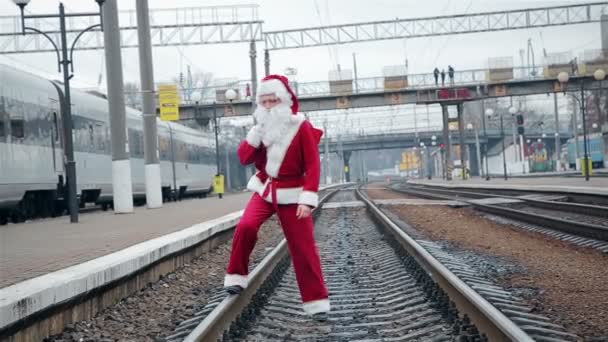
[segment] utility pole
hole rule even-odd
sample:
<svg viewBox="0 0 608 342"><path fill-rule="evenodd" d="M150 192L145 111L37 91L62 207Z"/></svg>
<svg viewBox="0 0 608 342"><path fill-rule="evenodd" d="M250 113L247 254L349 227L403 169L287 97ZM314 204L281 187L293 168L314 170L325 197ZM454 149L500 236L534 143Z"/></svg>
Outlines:
<svg viewBox="0 0 608 342"><path fill-rule="evenodd" d="M578 166L580 154L578 136L579 136L578 131L578 120L577 115L578 107L575 102L573 97L572 101L573 105L573 128L575 147L575 169L578 169L577 165Z"/></svg>
<svg viewBox="0 0 608 342"><path fill-rule="evenodd" d="M256 100L257 86L257 65L256 60L257 52L255 40L250 41L250 46L251 80L252 84L251 91L251 97L252 107L255 105ZM253 112L253 108L252 108L252 112Z"/></svg>
<svg viewBox="0 0 608 342"><path fill-rule="evenodd" d="M118 18L117 0L106 0L103 7L103 20L104 34L105 56L107 75L108 103L109 103L111 134L112 158L112 180L114 211L118 213L129 213L133 211L133 203L131 171L127 133L123 78L122 71L121 46L120 32Z"/></svg>
<svg viewBox="0 0 608 342"><path fill-rule="evenodd" d="M357 82L358 78L357 69L356 54L354 53L352 54L353 58L354 74L354 79L355 93L358 93L358 84Z"/></svg>
<svg viewBox="0 0 608 342"><path fill-rule="evenodd" d="M475 138L476 146L477 166L478 171L481 176L483 173L482 168L483 170L482 164L480 148L479 135L478 128L476 124L474 127Z"/></svg>
<svg viewBox="0 0 608 342"><path fill-rule="evenodd" d="M327 185L331 184L331 180L330 159L329 148L328 144L329 142L329 138L327 128L327 121L324 121L324 136L325 134L324 143L324 174L326 178L325 182Z"/></svg>
<svg viewBox="0 0 608 342"><path fill-rule="evenodd" d="M267 49L266 48L264 54L265 72L265 76L268 76L270 73L270 59L269 50Z"/></svg>
<svg viewBox="0 0 608 342"><path fill-rule="evenodd" d="M140 79L142 92L143 110L144 147L145 169L146 203L148 208L162 208L161 178L158 154L158 147L155 96L153 69L148 0L136 0L136 10L137 14L140 67ZM189 75L191 82L191 75Z"/></svg>
<svg viewBox="0 0 608 342"><path fill-rule="evenodd" d="M230 170L229 151L229 145L227 142L224 144L225 148L225 159L226 167L225 165L226 171L226 191L228 191L229 190L231 186L230 177Z"/></svg>
<svg viewBox="0 0 608 342"><path fill-rule="evenodd" d="M464 104L460 103L455 106L457 106L458 124L459 134L460 156L462 172L462 179L465 180L467 176L466 171L466 164L468 159L466 155L467 150L465 146L464 125L464 120L463 105Z"/></svg>
<svg viewBox="0 0 608 342"><path fill-rule="evenodd" d="M558 106L557 93L554 93L554 100L555 122L555 160L556 162L555 167L555 171L559 173L560 155L561 149L560 142L559 116Z"/></svg>
<svg viewBox="0 0 608 342"><path fill-rule="evenodd" d="M481 108L481 112L483 131L486 142L484 145L485 170L485 176L486 180L490 180L489 170L488 151L488 137L486 128L485 113L485 104L484 99L480 101Z"/></svg>
<svg viewBox="0 0 608 342"><path fill-rule="evenodd" d="M451 167L451 143L449 133L449 125L448 110L447 105L441 105L442 110L443 124L443 142L445 146L443 157L445 168L444 168L446 176L446 180L450 181L452 180Z"/></svg>
<svg viewBox="0 0 608 342"><path fill-rule="evenodd" d="M502 144L503 165L504 178L505 182L508 178L507 175L506 156L505 143L504 141L505 137L503 123L503 117L502 113L499 113L500 119L501 138Z"/></svg>

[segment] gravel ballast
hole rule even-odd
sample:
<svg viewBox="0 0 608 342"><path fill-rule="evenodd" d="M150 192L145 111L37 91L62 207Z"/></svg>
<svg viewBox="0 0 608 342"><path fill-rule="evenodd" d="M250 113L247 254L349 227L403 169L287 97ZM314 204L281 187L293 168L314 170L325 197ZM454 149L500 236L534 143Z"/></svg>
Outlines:
<svg viewBox="0 0 608 342"><path fill-rule="evenodd" d="M469 208L451 208L444 206L421 206L401 205L384 208L398 214L400 219L410 224L428 239L439 241L448 241L452 246L500 258L521 266L526 271L509 273L496 280L505 288L520 289L521 293L530 292L528 299L537 312L548 316L563 325L570 331L590 341L608 341L608 276L608 257L599 251L566 243L542 234L529 232L488 220L479 213ZM400 194L387 190L370 189L367 192L371 198L378 199L402 198Z"/></svg>
<svg viewBox="0 0 608 342"><path fill-rule="evenodd" d="M165 336L170 335L180 322L190 318L204 307L212 296L222 290L224 273L229 259L232 241L228 241L201 256L177 271L169 274L155 283L149 285L135 294L102 311L92 320L79 322L67 327L62 334L47 338L46 341L92 341L108 342L113 341L163 341ZM283 239L283 233L274 216L261 227L257 243L250 260L250 270Z"/></svg>

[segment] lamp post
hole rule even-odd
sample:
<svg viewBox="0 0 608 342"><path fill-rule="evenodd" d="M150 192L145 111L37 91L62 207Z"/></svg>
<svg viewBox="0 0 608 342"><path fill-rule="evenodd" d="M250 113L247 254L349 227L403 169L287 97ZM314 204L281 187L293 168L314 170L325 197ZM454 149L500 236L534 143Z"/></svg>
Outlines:
<svg viewBox="0 0 608 342"><path fill-rule="evenodd" d="M481 101L482 109L481 115L482 121L483 131L486 142L484 145L485 165L485 172L486 180L489 181L490 179L489 171L489 167L488 154L487 155L488 149L488 137L486 129L486 122L483 107L484 109L485 105L484 100Z"/></svg>
<svg viewBox="0 0 608 342"><path fill-rule="evenodd" d="M428 173L427 176L429 180L431 180L434 169L433 164L431 161L430 154L432 152L428 151L427 152L427 167L429 167ZM431 147L432 145L434 150L436 145L436 141L437 137L434 135L432 135L431 140Z"/></svg>
<svg viewBox="0 0 608 342"><path fill-rule="evenodd" d="M222 174L220 166L220 157L219 146L218 131L217 108L216 104L214 102L214 113L213 111L215 141L216 149L216 183L222 182ZM236 91L232 89L225 90L225 98L229 101L232 106L232 100L236 99L237 95ZM218 192L218 198L221 199L223 190L222 192Z"/></svg>
<svg viewBox="0 0 608 342"><path fill-rule="evenodd" d="M467 125L467 129L470 130L474 130L476 149L477 163L477 169L481 176L482 172L483 173L481 165L481 157L480 148L479 137L477 127L472 124L473 123L468 123Z"/></svg>
<svg viewBox="0 0 608 342"><path fill-rule="evenodd" d="M426 158L426 149L425 144L424 142L420 142L420 153L419 151L420 157L421 165L419 178L423 179L427 171Z"/></svg>
<svg viewBox="0 0 608 342"><path fill-rule="evenodd" d="M508 179L507 174L506 160L505 145L504 138L505 140L504 131L503 116L499 114L500 124L500 128L502 147L503 165L503 169L504 179L506 180ZM489 120L494 114L494 110L492 108L488 108L485 113L488 117Z"/></svg>
<svg viewBox="0 0 608 342"><path fill-rule="evenodd" d="M585 180L589 182L589 156L588 151L586 119L585 111L586 109L584 95L585 90L584 87L584 81L582 78L580 81L580 99L573 95L573 99L574 98L579 101L580 106L581 110L583 134L584 155L583 160L583 168L585 176ZM557 78L561 85L565 94L566 91L566 85L569 79L569 74L563 71L558 74ZM606 75L603 69L599 69L594 72L594 77L596 81L602 81L606 76Z"/></svg>
<svg viewBox="0 0 608 342"><path fill-rule="evenodd" d="M64 5L60 2L59 7L59 14L25 15L24 10L31 0L12 0L20 8L21 18L22 34L25 35L28 30L41 35L48 39L56 52L58 65L58 71L63 71L64 99L64 103L62 107L62 117L65 142L64 151L66 163L67 193L68 201L68 207L70 214L70 220L73 224L78 222L78 208L76 188L76 173L72 132L73 124L71 110L70 80L73 76L73 66L72 57L74 48L79 39L84 33L97 28L102 28L101 21L101 9L105 0L94 0L98 3L99 9L99 13L65 13ZM68 48L66 28L66 17L91 17L94 16L100 16L100 24L91 25L80 32L72 42L71 48ZM60 40L59 45L53 40L49 34L38 29L26 26L25 19L46 19L48 18L58 18L60 26Z"/></svg>

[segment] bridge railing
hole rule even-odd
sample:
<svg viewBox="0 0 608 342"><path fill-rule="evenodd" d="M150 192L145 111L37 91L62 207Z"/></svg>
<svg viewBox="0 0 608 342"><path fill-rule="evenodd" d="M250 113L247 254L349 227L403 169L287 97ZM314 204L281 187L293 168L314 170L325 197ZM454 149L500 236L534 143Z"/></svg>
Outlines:
<svg viewBox="0 0 608 342"><path fill-rule="evenodd" d="M384 85L386 80L384 76L361 78L351 81L352 85L344 95L348 95L364 93L381 92L387 90L409 89L417 90L442 86L441 76L439 75L436 85L433 73L407 74L403 89L392 86L388 89ZM201 88L181 89L181 103L192 104L196 101L202 104L218 102L218 94L222 94L227 88L234 89L238 95L237 100L249 100L248 95L252 93L250 86L250 80L239 80L229 84ZM473 69L469 70L456 71L452 81L446 71L445 79L443 85L450 86L483 84L491 81L489 77L489 69ZM332 90L329 81L318 81L314 82L293 82L293 88L300 98L336 95ZM543 79L543 66L535 67L513 67L513 81Z"/></svg>
<svg viewBox="0 0 608 342"><path fill-rule="evenodd" d="M399 131L393 131L385 133L345 134L341 134L339 138L333 135L329 139L329 144L336 144L340 142L344 143L352 141L363 142L367 141L388 140L418 137L418 139L428 145L434 135L437 141L442 141L442 126L433 126L431 130L415 132L412 128ZM554 141L554 134L538 129L527 129L524 137L540 138L544 132L546 135L545 139L548 141ZM486 129L487 137L496 138L501 136L500 129L492 128ZM568 129L560 129L560 137L570 137L571 133ZM474 138L474 132L470 130L465 130L465 137ZM513 134L510 129L505 129L504 134L505 137L509 137ZM450 135L453 139L460 133L456 130L451 130ZM482 131L478 132L480 140L485 140L486 136ZM452 141L457 143L457 139Z"/></svg>

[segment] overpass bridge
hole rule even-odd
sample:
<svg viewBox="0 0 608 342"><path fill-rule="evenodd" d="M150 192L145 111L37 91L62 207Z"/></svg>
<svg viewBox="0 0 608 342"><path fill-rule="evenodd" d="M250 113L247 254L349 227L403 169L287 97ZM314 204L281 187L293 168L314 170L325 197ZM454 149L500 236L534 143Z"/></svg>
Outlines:
<svg viewBox="0 0 608 342"><path fill-rule="evenodd" d="M305 112L342 109L411 104L454 104L491 98L545 94L564 91L562 86L555 77L535 76L522 76L522 78L491 82L481 78L481 69L460 72L460 78L455 78L454 85L446 86L428 85L430 74L422 74L418 76L420 83L414 83L405 88L395 89L387 89L380 86L382 77L361 80L370 86L359 89L354 88L352 93L335 93L325 92L321 82L313 82L314 85L300 84L297 89L307 89L308 93L299 96L300 111ZM180 109L180 120L186 121L191 120L206 121L215 116L222 117L242 116L251 114L253 103L249 100L239 100L231 102L199 103L181 104ZM568 89L580 89L583 82L586 89L598 89L602 85L591 76L571 76L567 84ZM540 69L518 68L519 75L526 75Z"/></svg>
<svg viewBox="0 0 608 342"><path fill-rule="evenodd" d="M421 142L432 151L438 150L441 143L449 147L451 139L458 139L459 145L470 146L473 151L477 143L474 133L467 131L463 132L451 131L447 138L443 136L444 130L408 132L389 134L365 135L352 135L328 140L326 144L324 139L320 144L319 148L322 153L338 153L342 159L346 179L350 179L350 159L353 152L358 151L392 149L401 149L419 147ZM472 152L468 157L473 165L477 165L478 157L487 158L487 151L500 142L511 137L508 132L501 133L499 129L488 129L485 135L478 136L480 150L484 151L481 157ZM541 138L546 139L548 150L554 149L553 141L557 140L557 136L543 137L543 131L538 130L526 132L526 138L535 140ZM566 130L559 132L559 143L565 143L571 136L570 132ZM443 154L445 165L451 165L450 148L446 148ZM460 158L464 165L465 154L461 153ZM437 145L432 145L433 140Z"/></svg>
<svg viewBox="0 0 608 342"><path fill-rule="evenodd" d="M328 151L331 153L351 152L356 151L407 148L418 147L421 141L427 146L432 146L433 139L438 146L444 142L441 129L436 131L408 132L388 134L358 135L343 136L339 139L329 139L328 144ZM487 135L480 134L478 138L480 145L487 145L491 147L500 142L502 135L498 129L487 129ZM464 142L467 146L476 144L475 136L473 132L466 131L464 135ZM525 134L526 138L535 140L543 137L541 131L532 131ZM571 133L565 130L559 133L561 141L565 141L571 138ZM451 131L450 138L459 140L460 136L458 131ZM324 153L325 149L324 140L319 145L320 152ZM555 137L552 134L551 137L544 137L549 141L553 141ZM511 136L511 132L505 132L504 136Z"/></svg>

